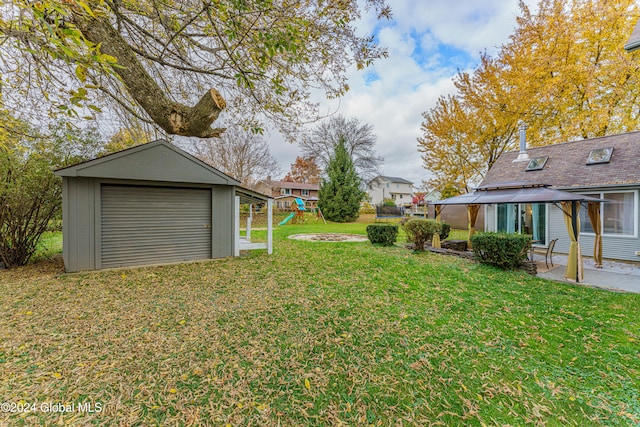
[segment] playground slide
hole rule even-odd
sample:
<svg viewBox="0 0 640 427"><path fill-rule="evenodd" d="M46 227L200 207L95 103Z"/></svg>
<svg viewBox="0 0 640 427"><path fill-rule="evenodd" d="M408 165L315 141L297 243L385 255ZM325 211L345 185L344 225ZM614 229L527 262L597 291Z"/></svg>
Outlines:
<svg viewBox="0 0 640 427"><path fill-rule="evenodd" d="M284 225L289 221L295 216L295 213L291 213L291 214L284 219L284 220L279 223L279 225Z"/></svg>

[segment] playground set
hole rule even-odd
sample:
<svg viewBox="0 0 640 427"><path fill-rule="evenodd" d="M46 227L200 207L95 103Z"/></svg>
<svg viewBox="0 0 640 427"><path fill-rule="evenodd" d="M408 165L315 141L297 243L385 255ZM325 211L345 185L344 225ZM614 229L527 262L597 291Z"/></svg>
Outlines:
<svg viewBox="0 0 640 427"><path fill-rule="evenodd" d="M306 222L305 212L309 212L306 208L303 200L299 198L295 198L295 203L291 204L292 212L283 220L278 225L286 225L290 220L292 224L300 224ZM322 219L326 225L326 221L319 207L317 207L312 209L316 216L316 222L320 219Z"/></svg>

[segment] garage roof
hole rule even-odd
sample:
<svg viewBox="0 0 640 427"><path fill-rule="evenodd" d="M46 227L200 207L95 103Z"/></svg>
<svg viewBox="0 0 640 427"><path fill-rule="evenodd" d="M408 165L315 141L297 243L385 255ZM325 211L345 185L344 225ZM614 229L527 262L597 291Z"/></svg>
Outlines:
<svg viewBox="0 0 640 427"><path fill-rule="evenodd" d="M154 141L54 171L56 175L66 177L84 177L183 183L214 184L239 186L240 182L229 176L164 140Z"/></svg>

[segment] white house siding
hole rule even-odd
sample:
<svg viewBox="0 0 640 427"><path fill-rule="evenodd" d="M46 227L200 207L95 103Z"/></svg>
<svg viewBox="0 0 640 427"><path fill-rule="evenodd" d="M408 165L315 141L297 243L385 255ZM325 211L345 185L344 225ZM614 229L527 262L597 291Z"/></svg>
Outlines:
<svg viewBox="0 0 640 427"><path fill-rule="evenodd" d="M375 178L369 185L367 189L368 193L371 198L371 203L375 205L382 203L384 199L394 199L396 206L401 206L411 204L413 191L412 184L393 182L385 179Z"/></svg>
<svg viewBox="0 0 640 427"><path fill-rule="evenodd" d="M371 203L375 205L380 204L382 203L383 199L383 191L381 187L373 186L373 188L368 189L370 197L371 197Z"/></svg>

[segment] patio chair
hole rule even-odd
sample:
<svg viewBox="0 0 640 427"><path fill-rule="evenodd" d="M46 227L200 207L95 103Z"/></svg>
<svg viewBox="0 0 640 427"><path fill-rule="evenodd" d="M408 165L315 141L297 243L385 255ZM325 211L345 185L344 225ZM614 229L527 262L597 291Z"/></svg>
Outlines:
<svg viewBox="0 0 640 427"><path fill-rule="evenodd" d="M551 240L547 249L545 257L545 262L548 270L549 266L549 262L550 262L552 267L554 266L552 259L553 250L556 242L558 240L557 238Z"/></svg>

